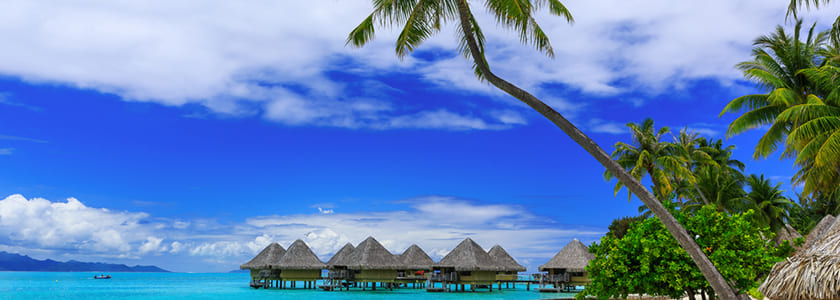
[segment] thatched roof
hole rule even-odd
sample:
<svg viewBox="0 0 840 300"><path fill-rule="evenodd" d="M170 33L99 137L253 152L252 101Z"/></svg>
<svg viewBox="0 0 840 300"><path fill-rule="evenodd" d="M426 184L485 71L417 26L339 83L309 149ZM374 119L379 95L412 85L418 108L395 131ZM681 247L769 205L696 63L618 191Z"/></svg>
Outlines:
<svg viewBox="0 0 840 300"><path fill-rule="evenodd" d="M577 239L573 239L570 243L565 246L548 262L539 267L540 272L549 269L566 269L572 272L583 272L588 264L590 260L594 259L594 254L588 252L588 247Z"/></svg>
<svg viewBox="0 0 840 300"><path fill-rule="evenodd" d="M488 253L497 263L504 268L502 271L509 271L522 272L526 271L526 268L520 264L499 245L493 246Z"/></svg>
<svg viewBox="0 0 840 300"><path fill-rule="evenodd" d="M502 271L504 268L496 263L496 261L476 243L469 238L466 238L441 260L435 265L444 268L453 268L457 271Z"/></svg>
<svg viewBox="0 0 840 300"><path fill-rule="evenodd" d="M273 268L280 269L309 270L324 269L326 266L312 251L302 240L298 239L290 245L285 254L275 263L271 264Z"/></svg>
<svg viewBox="0 0 840 300"><path fill-rule="evenodd" d="M326 263L328 267L341 266L346 265L346 258L356 249L351 243L347 243L346 245L342 247L339 251L334 254L330 260Z"/></svg>
<svg viewBox="0 0 840 300"><path fill-rule="evenodd" d="M785 224L785 227L781 228L774 239L775 245L781 245L783 241L789 241L790 245L794 247L794 239L803 237L795 229L788 224ZM798 246L794 248L799 249Z"/></svg>
<svg viewBox="0 0 840 300"><path fill-rule="evenodd" d="M278 260L283 256L286 251L282 246L277 243L271 243L258 254L253 259L246 263L240 266L240 269L255 269L268 268L268 265Z"/></svg>
<svg viewBox="0 0 840 300"><path fill-rule="evenodd" d="M831 215L826 215L810 232L807 236L805 242L802 247L803 249L807 249L811 247L818 238L822 236L822 235L831 225L834 221L835 217Z"/></svg>
<svg viewBox="0 0 840 300"><path fill-rule="evenodd" d="M412 270L431 270L434 262L420 247L415 244L413 244L408 248L398 257L403 266L407 269Z"/></svg>
<svg viewBox="0 0 840 300"><path fill-rule="evenodd" d="M764 283L759 287L759 291L769 298L775 300L792 300L796 299L819 300L833 300L840 299L840 218L836 218L822 236L817 239L812 246L779 263L774 266Z"/></svg>
<svg viewBox="0 0 840 300"><path fill-rule="evenodd" d="M372 237L368 237L356 247L354 251L346 258L346 265L348 269L382 270L394 270L401 269L402 265L400 261L374 238Z"/></svg>

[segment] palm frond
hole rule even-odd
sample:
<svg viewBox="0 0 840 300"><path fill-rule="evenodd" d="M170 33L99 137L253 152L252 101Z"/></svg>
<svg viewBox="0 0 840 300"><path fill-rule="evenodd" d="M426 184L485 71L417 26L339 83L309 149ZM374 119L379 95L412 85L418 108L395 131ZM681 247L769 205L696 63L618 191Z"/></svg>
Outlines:
<svg viewBox="0 0 840 300"><path fill-rule="evenodd" d="M418 0L405 21L405 25L397 38L396 45L396 53L399 58L403 58L433 34L439 31L439 27L436 26L439 22L439 20L432 19L440 13L438 6L439 2L434 0Z"/></svg>

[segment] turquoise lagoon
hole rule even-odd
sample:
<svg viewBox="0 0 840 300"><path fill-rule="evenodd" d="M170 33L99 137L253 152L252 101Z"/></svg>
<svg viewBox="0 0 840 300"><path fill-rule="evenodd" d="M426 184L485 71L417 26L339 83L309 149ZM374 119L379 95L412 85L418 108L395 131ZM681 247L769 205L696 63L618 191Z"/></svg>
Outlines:
<svg viewBox="0 0 840 300"><path fill-rule="evenodd" d="M359 290L329 292L318 290L305 290L253 289L248 286L249 276L244 273L109 273L114 278L106 280L94 280L93 276L99 274L90 272L0 272L0 299L118 299L122 300L139 299L424 299L428 298L439 299L535 299L572 298L574 294L552 293L537 293L533 287L528 292L523 284L515 289L489 292L428 293L421 289L402 288L391 291L379 289L375 291L363 291Z"/></svg>

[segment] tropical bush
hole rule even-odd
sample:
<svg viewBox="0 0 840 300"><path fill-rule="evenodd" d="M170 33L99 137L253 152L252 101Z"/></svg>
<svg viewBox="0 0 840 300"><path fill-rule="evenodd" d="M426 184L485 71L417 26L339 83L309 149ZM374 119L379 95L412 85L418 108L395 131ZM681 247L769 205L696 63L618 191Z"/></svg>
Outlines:
<svg viewBox="0 0 840 300"><path fill-rule="evenodd" d="M632 224L626 235L620 238L608 234L597 243L593 243L589 249L595 256L587 268L591 281L578 297L593 296L599 299L616 298L626 298L630 294L644 294L677 298L687 294L692 298L697 291L704 291L708 294L713 294L711 288L685 252L656 218L648 218ZM723 276L741 293L757 287L759 279L767 275L773 264L785 257L771 241L774 235L767 226L760 226L755 223L754 211L733 215L720 211L711 205L701 207L694 215L674 210L673 213L686 228Z"/></svg>

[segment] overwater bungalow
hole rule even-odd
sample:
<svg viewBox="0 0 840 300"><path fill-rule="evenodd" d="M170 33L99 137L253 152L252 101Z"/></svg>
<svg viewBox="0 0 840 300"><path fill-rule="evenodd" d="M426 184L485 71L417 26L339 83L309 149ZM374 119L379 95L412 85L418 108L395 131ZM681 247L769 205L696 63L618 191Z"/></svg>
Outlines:
<svg viewBox="0 0 840 300"><path fill-rule="evenodd" d="M351 243L346 243L340 250L336 252L326 264L329 270L335 267L343 267L343 265L338 265L339 262L344 260L348 256L356 249Z"/></svg>
<svg viewBox="0 0 840 300"><path fill-rule="evenodd" d="M250 285L255 288L263 287L266 288L271 286L279 280L279 270L271 270L271 264L279 260L284 255L286 251L282 246L277 243L271 243L259 253L250 261L240 266L240 269L245 270L250 270L251 281Z"/></svg>
<svg viewBox="0 0 840 300"><path fill-rule="evenodd" d="M280 288L286 288L285 283L289 282L291 288L296 288L296 282L302 281L305 288L315 288L316 281L321 278L321 271L326 268L326 264L323 263L302 240L298 239L290 245L285 254L276 262L271 265L271 269L280 269Z"/></svg>
<svg viewBox="0 0 840 300"><path fill-rule="evenodd" d="M443 290L450 291L453 285L457 291L459 286L461 291L465 291L465 285L469 284L471 290L474 291L478 288L487 287L492 292L492 283L496 281L496 272L504 269L480 246L470 238L466 238L439 262L434 267L442 272L439 279L443 285ZM426 291L440 291L433 286L429 286Z"/></svg>
<svg viewBox="0 0 840 300"><path fill-rule="evenodd" d="M590 260L594 259L594 254L588 252L588 247L577 239L574 239L564 247L547 263L539 266L539 271L548 273L541 276L540 283L540 292L559 292L563 289L569 290L579 285L585 285L588 281L588 275L585 269ZM552 285L552 288L546 288L548 284Z"/></svg>
<svg viewBox="0 0 840 300"><path fill-rule="evenodd" d="M376 289L377 282L382 287L386 287L392 289L397 277L397 270L401 268L402 263L373 237L369 237L356 246L355 250L343 260L339 262L345 266L351 272L349 280L356 282L362 283L363 290L367 288L369 282L372 284L372 289Z"/></svg>
<svg viewBox="0 0 840 300"><path fill-rule="evenodd" d="M507 286L513 281L515 289L515 282L518 278L518 272L522 272L526 271L526 268L520 264L503 248L497 244L490 249L488 253L496 262L500 266L504 269L496 272L496 279L499 284L499 289L501 289L503 281Z"/></svg>
<svg viewBox="0 0 840 300"><path fill-rule="evenodd" d="M347 258L356 248L350 243L346 243L340 250L336 252L326 264L328 269L328 281L322 288L325 290L333 290L337 288L349 287L346 281L349 277L349 270L348 270L345 262Z"/></svg>
<svg viewBox="0 0 840 300"><path fill-rule="evenodd" d="M401 264L402 268L397 270L398 278L402 278L402 282L409 282L413 284L413 287L418 287L418 282L421 288L422 288L428 275L433 269L434 262L420 247L415 244L413 244L397 257Z"/></svg>
<svg viewBox="0 0 840 300"><path fill-rule="evenodd" d="M761 285L758 290L766 297L773 300L815 299L826 300L835 300L840 299L840 265L840 228L840 218L835 218L830 227L819 236L810 247L802 249L793 256L782 261L773 266L767 278Z"/></svg>

